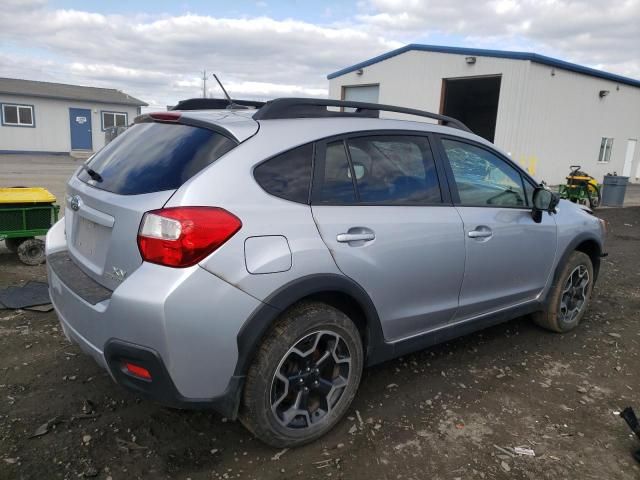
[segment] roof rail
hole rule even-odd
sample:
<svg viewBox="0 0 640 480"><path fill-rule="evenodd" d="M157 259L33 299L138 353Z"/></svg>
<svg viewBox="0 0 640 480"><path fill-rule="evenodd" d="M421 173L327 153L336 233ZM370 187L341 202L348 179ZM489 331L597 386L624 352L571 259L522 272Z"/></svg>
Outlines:
<svg viewBox="0 0 640 480"><path fill-rule="evenodd" d="M372 103L325 99L301 98L279 98L267 102L252 116L255 120L278 119L335 117L357 117L378 118L380 111L400 113L424 117L440 121L444 125L471 132L465 124L454 118L439 114L420 110L402 107ZM327 110L327 107L355 108L353 112Z"/></svg>
<svg viewBox="0 0 640 480"><path fill-rule="evenodd" d="M200 110L223 109L229 109L229 102L227 99L205 98L194 98L190 99L182 100L168 110ZM249 100L232 100L234 106L261 108L266 102Z"/></svg>

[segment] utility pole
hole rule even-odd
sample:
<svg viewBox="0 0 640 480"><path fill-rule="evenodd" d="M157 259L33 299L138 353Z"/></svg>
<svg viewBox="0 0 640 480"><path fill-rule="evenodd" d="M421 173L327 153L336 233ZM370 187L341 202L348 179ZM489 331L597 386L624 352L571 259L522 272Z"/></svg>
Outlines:
<svg viewBox="0 0 640 480"><path fill-rule="evenodd" d="M203 73L202 82L203 80L203 92L202 96L203 98L207 98L207 89L206 91L207 75L206 70L204 70Z"/></svg>

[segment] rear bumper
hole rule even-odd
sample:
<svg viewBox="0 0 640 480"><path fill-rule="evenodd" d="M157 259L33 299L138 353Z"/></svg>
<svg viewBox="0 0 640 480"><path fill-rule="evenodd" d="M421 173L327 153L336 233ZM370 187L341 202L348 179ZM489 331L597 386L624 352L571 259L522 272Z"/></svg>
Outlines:
<svg viewBox="0 0 640 480"><path fill-rule="evenodd" d="M235 376L230 378L227 388L223 394L213 398L203 400L184 397L177 389L172 380L160 355L152 349L119 340L113 339L105 344L104 357L107 368L117 383L142 397L169 407L195 409L212 409L229 418L235 418L237 414L244 378ZM123 366L125 361L132 362L146 369L151 375L151 380L141 379L127 373Z"/></svg>
<svg viewBox="0 0 640 480"><path fill-rule="evenodd" d="M52 266L55 262L47 264L51 299L65 334L110 373L116 382L146 398L178 408L212 408L229 417L235 417L243 378L234 376L234 370L238 360L237 336L243 324L260 302L224 281L197 266L186 269L173 269L144 263L107 298L102 297L93 305L84 292L79 291L67 272L60 275ZM124 357L142 362L154 373L151 383L134 377L122 372L121 361Z"/></svg>
<svg viewBox="0 0 640 480"><path fill-rule="evenodd" d="M48 278L49 276L50 287L49 291L53 306L59 320L64 333L68 340L78 345L84 353L91 356L101 367L107 369L107 365L102 350L88 340L79 332L75 330L62 314L57 306L56 301L53 297L51 285L54 282L55 274L49 273Z"/></svg>

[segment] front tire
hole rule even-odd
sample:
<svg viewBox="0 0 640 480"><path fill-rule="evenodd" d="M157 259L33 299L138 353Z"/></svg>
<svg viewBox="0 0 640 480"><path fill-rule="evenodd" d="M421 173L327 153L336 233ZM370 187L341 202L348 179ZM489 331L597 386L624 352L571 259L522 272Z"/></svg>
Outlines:
<svg viewBox="0 0 640 480"><path fill-rule="evenodd" d="M574 251L569 257L556 281L552 287L546 311L534 314L533 318L536 323L542 327L555 332L564 333L576 328L582 319L588 307L593 288L594 280L593 266L590 257L582 252Z"/></svg>
<svg viewBox="0 0 640 480"><path fill-rule="evenodd" d="M240 420L254 435L267 444L278 448L299 446L310 442L322 436L335 426L346 412L356 394L361 379L364 357L361 337L354 323L342 312L326 304L314 302L302 302L284 313L264 340L248 373L244 391Z"/></svg>

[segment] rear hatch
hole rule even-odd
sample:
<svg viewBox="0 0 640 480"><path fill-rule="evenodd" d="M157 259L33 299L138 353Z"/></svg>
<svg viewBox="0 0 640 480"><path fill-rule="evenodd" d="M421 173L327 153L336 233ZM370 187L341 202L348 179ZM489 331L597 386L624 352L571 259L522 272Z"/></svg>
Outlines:
<svg viewBox="0 0 640 480"><path fill-rule="evenodd" d="M236 141L215 130L177 123L146 122L133 125L90 159L68 183L65 217L65 224L69 253L73 260L89 275L100 284L113 290L143 262L137 246L137 235L141 220L145 212L162 208L177 189L190 178L212 163L237 145Z"/></svg>

